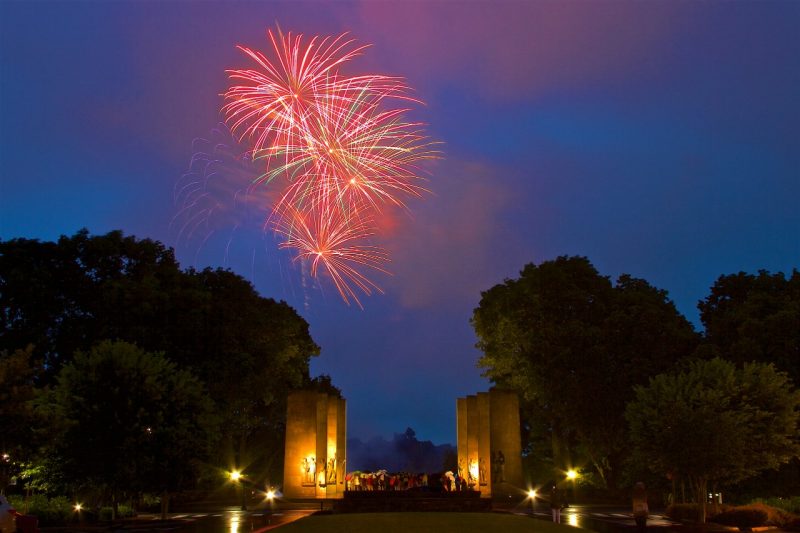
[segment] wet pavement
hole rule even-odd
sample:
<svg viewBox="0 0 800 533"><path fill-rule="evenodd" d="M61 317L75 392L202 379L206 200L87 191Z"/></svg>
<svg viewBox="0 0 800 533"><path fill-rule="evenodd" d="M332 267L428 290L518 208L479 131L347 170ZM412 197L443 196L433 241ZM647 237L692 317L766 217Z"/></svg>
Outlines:
<svg viewBox="0 0 800 533"><path fill-rule="evenodd" d="M309 515L320 510L319 505L301 504L287 504L283 506L277 505L270 509L264 508L251 511L242 511L237 508L230 508L216 512L171 514L170 519L177 521L169 529L181 533L261 533ZM631 533L636 527L631 513L620 508L579 506L565 509L562 513L562 524L603 533ZM667 519L659 514L654 514L648 521L648 530L654 533L686 532L685 526ZM532 508L523 504L515 507L497 508L498 511L530 516L534 519L550 521L552 516L548 508L543 505ZM159 517L153 516L154 521Z"/></svg>
<svg viewBox="0 0 800 533"><path fill-rule="evenodd" d="M324 501L320 503L292 503L283 502L270 504L264 503L244 511L237 507L227 507L207 512L169 513L167 521L160 521L160 515L141 514L134 520L127 520L115 526L102 526L87 527L73 526L66 528L44 528L44 532L61 533L137 533L148 531L156 531L182 533L263 533L330 507ZM562 510L562 524L602 533L634 533L635 524L630 510L621 507L578 505ZM648 520L648 533L721 533L725 530L708 525L700 528L673 522L656 511ZM524 503L517 505L494 505L495 511L528 516L536 520L551 521L551 512L545 504L532 505Z"/></svg>
<svg viewBox="0 0 800 533"><path fill-rule="evenodd" d="M273 529L309 515L319 509L291 509L270 511L260 510L250 512L237 510L227 510L217 513L195 514L182 517L184 524L175 530L183 533L256 533Z"/></svg>
<svg viewBox="0 0 800 533"><path fill-rule="evenodd" d="M617 506L576 505L564 509L561 514L561 524L603 533L629 533L635 529L635 524L631 510ZM686 533L686 526L671 520L660 513L652 513L647 521L648 531L655 533L666 533L681 532ZM515 514L531 516L536 519L551 521L552 517L550 509L544 503L533 506L529 503L523 503L514 507L507 507L502 510Z"/></svg>

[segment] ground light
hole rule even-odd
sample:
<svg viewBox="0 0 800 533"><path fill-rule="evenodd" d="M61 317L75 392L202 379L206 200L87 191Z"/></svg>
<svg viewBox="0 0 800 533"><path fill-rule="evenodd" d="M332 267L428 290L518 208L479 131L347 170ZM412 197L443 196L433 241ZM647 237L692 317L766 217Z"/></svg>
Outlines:
<svg viewBox="0 0 800 533"><path fill-rule="evenodd" d="M534 488L530 488L527 492L527 499L529 499L531 503L531 512L532 516L535 515L536 505L536 498L538 494L536 489Z"/></svg>
<svg viewBox="0 0 800 533"><path fill-rule="evenodd" d="M242 474L239 470L232 470L229 475L231 481L238 484L241 490L241 511L247 511L246 504L245 493L244 480Z"/></svg>

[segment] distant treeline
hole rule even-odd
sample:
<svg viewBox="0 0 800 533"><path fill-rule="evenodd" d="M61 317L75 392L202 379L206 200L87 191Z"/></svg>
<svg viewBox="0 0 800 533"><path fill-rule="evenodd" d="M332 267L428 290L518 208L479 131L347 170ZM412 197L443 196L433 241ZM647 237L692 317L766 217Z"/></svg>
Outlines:
<svg viewBox="0 0 800 533"><path fill-rule="evenodd" d="M402 433L396 433L391 440L380 437L374 437L365 442L355 438L348 438L347 443L347 451L348 471L376 471L382 469L392 472L425 473L434 473L448 470L454 470L456 466L456 448L450 444L435 445L429 440L421 441L416 438L416 434L413 429L408 428Z"/></svg>

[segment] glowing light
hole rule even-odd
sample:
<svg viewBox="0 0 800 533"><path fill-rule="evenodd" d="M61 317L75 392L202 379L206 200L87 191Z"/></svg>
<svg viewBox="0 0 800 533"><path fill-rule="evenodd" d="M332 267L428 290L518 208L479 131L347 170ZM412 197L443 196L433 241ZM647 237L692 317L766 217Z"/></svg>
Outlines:
<svg viewBox="0 0 800 533"><path fill-rule="evenodd" d="M479 475L479 466L477 461L474 460L470 462L469 469L472 478L477 480Z"/></svg>
<svg viewBox="0 0 800 533"><path fill-rule="evenodd" d="M275 494L274 490L268 490L266 493L266 499L270 501L271 501L275 498Z"/></svg>
<svg viewBox="0 0 800 533"><path fill-rule="evenodd" d="M237 470L233 470L235 471L230 472L229 476L231 480L235 482L239 480L241 477L241 472Z"/></svg>
<svg viewBox="0 0 800 533"><path fill-rule="evenodd" d="M567 471L566 475L567 479L571 480L575 480L578 476L578 473L574 470L571 469Z"/></svg>
<svg viewBox="0 0 800 533"><path fill-rule="evenodd" d="M238 513L232 513L230 519L230 525L229 529L230 533L238 533L240 522L240 517Z"/></svg>
<svg viewBox="0 0 800 533"><path fill-rule="evenodd" d="M578 518L576 514L573 513L568 515L568 525L575 527L578 527Z"/></svg>
<svg viewBox="0 0 800 533"><path fill-rule="evenodd" d="M536 490L534 489L530 489L528 492L528 498L530 498L532 500L536 498L537 494Z"/></svg>
<svg viewBox="0 0 800 533"><path fill-rule="evenodd" d="M343 76L339 71L340 67L362 53L366 46L358 46L345 34L335 37L314 37L305 43L302 35L284 34L279 30L266 32L272 45L271 56L242 46L238 47L257 64L257 68L226 71L234 84L226 91L223 109L231 129L251 145L252 160L266 168L256 182L261 185L274 184L282 190L279 199L272 204L269 222L275 232L286 239L280 247L296 250L296 259L310 262L312 276L327 275L345 302L352 301L361 306L356 290L366 295L382 290L365 275L365 268L387 273L382 265L388 262L388 255L368 242L378 229L376 222L385 205L404 208L403 197L418 197L427 192L420 184L420 162L440 157L422 132L423 124L403 119L408 109L392 107L389 102L421 103L407 94L411 91L401 78L382 75Z"/></svg>
<svg viewBox="0 0 800 533"><path fill-rule="evenodd" d="M74 504L73 508L75 512L79 512L83 509L82 504L78 503Z"/></svg>

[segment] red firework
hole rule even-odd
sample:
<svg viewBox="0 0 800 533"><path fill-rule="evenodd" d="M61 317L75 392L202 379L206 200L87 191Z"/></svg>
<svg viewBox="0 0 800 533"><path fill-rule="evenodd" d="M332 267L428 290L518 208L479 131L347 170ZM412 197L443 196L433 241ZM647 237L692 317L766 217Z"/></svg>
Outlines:
<svg viewBox="0 0 800 533"><path fill-rule="evenodd" d="M238 47L257 63L258 69L228 70L229 77L237 82L224 95L227 101L223 108L232 130L252 143L253 157L265 170L260 180L281 188L280 199L272 207L271 222L275 231L286 239L280 247L297 249L297 260L309 260L313 277L323 272L330 277L345 302L354 301L361 306L355 288L368 295L380 288L363 274L363 267L385 272L381 265L389 260L383 251L366 243L376 231L373 215L385 205L405 206L403 196L420 196L425 190L421 185L419 162L439 156L422 130L423 124L404 120L407 109L388 106L387 101L419 102L407 95L410 90L401 78L379 75L343 76L338 68L362 53L367 46L358 46L344 34L337 37L313 38L304 45L302 36L269 31L267 35L272 44L273 58L245 47Z"/></svg>

